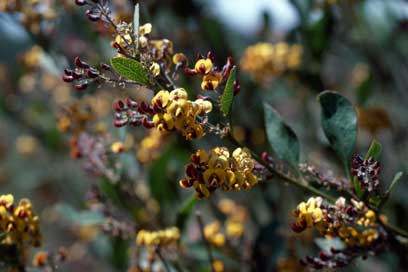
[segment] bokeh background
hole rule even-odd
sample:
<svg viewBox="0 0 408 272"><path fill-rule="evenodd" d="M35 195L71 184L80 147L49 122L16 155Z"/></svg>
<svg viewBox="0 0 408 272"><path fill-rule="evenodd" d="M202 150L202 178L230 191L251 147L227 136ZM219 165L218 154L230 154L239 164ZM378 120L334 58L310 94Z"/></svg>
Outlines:
<svg viewBox="0 0 408 272"><path fill-rule="evenodd" d="M187 144L176 137L160 139L154 154L139 144L146 135L139 131L123 131L112 126L112 102L127 95L147 99L150 94L131 89L101 87L80 93L61 80L63 68L70 67L74 57L79 56L91 63L106 62L117 53L109 46L113 34L101 24L89 22L84 14L85 10L75 5L73 0L43 0L35 1L1 0L0 8L0 194L13 193L16 198L29 197L41 218L43 238L42 249L54 250L63 245L70 251L71 259L60 271L125 271L127 265L116 244L97 226L98 219L86 210L86 192L102 180L84 170L83 163L70 157L70 136L66 128L83 120L85 126L109 131L110 137L122 140L135 148L121 156L120 164L128 172L136 192L144 192L146 201L135 208L136 218L162 226L174 224L175 212L181 201L193 193L179 190L177 182L190 153L198 147L210 147L224 142L213 137ZM324 90L336 90L352 101L358 112L359 132L356 152L364 154L373 138L377 139L384 147L380 159L382 167L381 187L386 189L397 171L408 173L408 4L405 0L256 0L252 1L206 0L160 1L141 1L141 21L153 24L153 37L172 39L175 52L184 52L191 60L199 53L211 51L220 65L231 55L237 63L243 62L247 47L260 42L296 44L302 48L301 63L296 69L278 71L255 65L263 60L249 59L255 68L239 70L241 92L234 104L233 114L236 137L259 152L266 150L261 101L269 101L282 115L299 135L303 159L335 175L343 175L340 164L330 149L321 129L316 95ZM208 220L219 216L214 210L215 203L223 197L231 198L248 209L250 221L246 230L249 245L242 248L260 271L295 271L297 259L324 246L310 234L295 238L288 230L291 209L306 196L295 188L271 182L242 193L220 193L206 203L200 202L198 206ZM408 179L405 173L384 210L390 221L404 229L408 229ZM385 252L354 264L349 271L405 271L407 257ZM113 0L116 19L131 21L134 1ZM205 259L202 245L196 242L190 250ZM183 80L186 89L199 89L197 81ZM76 117L66 116L66 109L76 108ZM14 3L23 2L19 9L6 9ZM189 222L192 229L188 235L194 241L194 222ZM235 262L229 270L237 271L239 266Z"/></svg>

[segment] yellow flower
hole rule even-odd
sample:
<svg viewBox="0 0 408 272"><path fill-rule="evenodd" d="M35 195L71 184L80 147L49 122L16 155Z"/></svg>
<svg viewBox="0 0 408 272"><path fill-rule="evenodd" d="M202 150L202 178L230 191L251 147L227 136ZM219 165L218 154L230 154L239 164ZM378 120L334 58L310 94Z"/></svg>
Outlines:
<svg viewBox="0 0 408 272"><path fill-rule="evenodd" d="M165 90L161 90L152 98L151 102L153 106L156 106L160 108L164 108L168 105L170 98L170 94L169 92Z"/></svg>
<svg viewBox="0 0 408 272"><path fill-rule="evenodd" d="M221 73L218 73L214 74L208 74L204 75L201 85L201 88L204 90L213 90L217 88L222 79Z"/></svg>
<svg viewBox="0 0 408 272"><path fill-rule="evenodd" d="M149 247L154 246L167 246L173 244L174 244L179 241L180 237L180 232L178 228L176 227L172 227L163 230L155 231L140 230L137 234L136 239L135 241L138 246L145 246Z"/></svg>
<svg viewBox="0 0 408 272"><path fill-rule="evenodd" d="M180 181L181 187L186 188L190 187L193 182L198 198L202 198L207 197L218 188L220 188L224 191L247 189L255 185L258 181L257 177L252 173L254 166L253 162L246 161L243 168L239 166L243 163L237 161L235 157L230 157L230 153L226 147L217 147L207 152L199 150L190 157L191 163L186 166L185 178ZM245 160L253 161L249 154L245 153Z"/></svg>
<svg viewBox="0 0 408 272"><path fill-rule="evenodd" d="M123 152L125 149L124 144L121 142L116 142L112 143L111 147L111 151L116 154L119 153Z"/></svg>
<svg viewBox="0 0 408 272"><path fill-rule="evenodd" d="M10 194L6 194L8 195L1 195L0 198L0 206L4 206L7 210L8 209L13 205L14 201L14 196Z"/></svg>
<svg viewBox="0 0 408 272"><path fill-rule="evenodd" d="M142 36L146 35L151 33L152 29L152 24L148 23L145 24L141 26L139 26L139 35Z"/></svg>
<svg viewBox="0 0 408 272"><path fill-rule="evenodd" d="M39 218L33 213L31 202L27 199L21 199L16 207L13 206L14 199L12 195L2 195L0 198L0 233L5 233L6 235L0 243L17 244L20 246L24 246L28 244L39 247L41 239L41 235L39 229Z"/></svg>
<svg viewBox="0 0 408 272"><path fill-rule="evenodd" d="M241 237L244 233L245 228L241 221L232 219L226 221L226 234L231 237L236 238L237 238Z"/></svg>
<svg viewBox="0 0 408 272"><path fill-rule="evenodd" d="M204 130L201 124L197 120L197 115L207 113L212 110L212 106L211 102L200 99L193 101L188 100L188 94L184 89L179 88L170 92L162 90L152 98L153 109L156 113L153 117L153 124L160 132L167 132L173 130L179 130L186 139L189 140L200 138L204 135Z"/></svg>
<svg viewBox="0 0 408 272"><path fill-rule="evenodd" d="M371 225L375 223L376 219L376 215L375 212L369 209L369 210L366 211L363 217L360 218L357 222L358 224L366 227Z"/></svg>
<svg viewBox="0 0 408 272"><path fill-rule="evenodd" d="M300 45L289 45L283 42L276 43L278 44L264 43L260 43L250 46L246 49L240 62L243 70L247 72L258 81L263 81L274 76L277 76L288 70L296 70L300 65L302 60L303 50Z"/></svg>
<svg viewBox="0 0 408 272"><path fill-rule="evenodd" d="M173 63L177 65L178 64L182 64L180 65L187 66L188 64L188 60L186 56L182 53L177 53L173 55L172 59Z"/></svg>
<svg viewBox="0 0 408 272"><path fill-rule="evenodd" d="M224 169L216 168L209 168L211 169L207 169L203 174L204 180L209 186L216 187L218 187L222 185L225 181L226 177L226 173L225 173Z"/></svg>
<svg viewBox="0 0 408 272"><path fill-rule="evenodd" d="M313 227L315 224L320 222L323 218L323 213L321 209L320 210L320 205L322 201L322 198L318 197L314 198L315 197L311 197L305 204L305 202L301 202L297 207L297 211L299 220L306 222L306 226L309 227Z"/></svg>
<svg viewBox="0 0 408 272"><path fill-rule="evenodd" d="M157 77L160 73L160 67L158 63L154 62L153 62L151 66L149 68L150 72L152 73L153 77Z"/></svg>
<svg viewBox="0 0 408 272"><path fill-rule="evenodd" d="M225 237L220 231L221 226L220 225L219 221L213 221L215 222L209 224L204 227L204 235L207 241L208 241L213 245L216 247L221 247L225 245Z"/></svg>
<svg viewBox="0 0 408 272"><path fill-rule="evenodd" d="M213 66L212 60L208 58L206 59L199 59L195 64L195 71L200 74L204 75L208 74L211 70Z"/></svg>
<svg viewBox="0 0 408 272"><path fill-rule="evenodd" d="M215 272L224 272L224 263L223 265L222 261L218 260L214 260L212 264L213 268Z"/></svg>

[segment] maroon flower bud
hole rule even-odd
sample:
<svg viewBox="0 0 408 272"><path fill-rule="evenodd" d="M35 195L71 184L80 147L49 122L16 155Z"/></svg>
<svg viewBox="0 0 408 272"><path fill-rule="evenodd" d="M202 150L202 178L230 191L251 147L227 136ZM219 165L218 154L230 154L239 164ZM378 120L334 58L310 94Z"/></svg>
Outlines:
<svg viewBox="0 0 408 272"><path fill-rule="evenodd" d="M193 69L187 68L186 67L183 71L185 75L192 76L196 75L198 73Z"/></svg>
<svg viewBox="0 0 408 272"><path fill-rule="evenodd" d="M106 71L110 71L111 69L111 68L108 64L104 63L100 63L100 67L104 70Z"/></svg>
<svg viewBox="0 0 408 272"><path fill-rule="evenodd" d="M306 225L301 223L300 224L298 223L292 223L290 226L293 231L297 233L299 233L305 230L306 229Z"/></svg>
<svg viewBox="0 0 408 272"><path fill-rule="evenodd" d="M126 103L128 107L135 108L138 104L137 102L127 97L125 99L125 103Z"/></svg>
<svg viewBox="0 0 408 272"><path fill-rule="evenodd" d="M120 100L119 100L115 102L114 105L114 110L117 112L121 112L124 108L125 107L124 103Z"/></svg>
<svg viewBox="0 0 408 272"><path fill-rule="evenodd" d="M81 91L87 89L88 85L87 83L80 83L82 84L78 84L74 86L76 90Z"/></svg>
<svg viewBox="0 0 408 272"><path fill-rule="evenodd" d="M63 74L62 79L64 82L69 82L67 83L73 82L74 78L72 76L64 75Z"/></svg>
<svg viewBox="0 0 408 272"><path fill-rule="evenodd" d="M332 247L330 247L330 252L333 254L341 253L339 252L341 251Z"/></svg>
<svg viewBox="0 0 408 272"><path fill-rule="evenodd" d="M265 162L270 163L272 162L272 157L270 156L269 155L266 151L264 151L261 156L262 156L262 158Z"/></svg>
<svg viewBox="0 0 408 272"><path fill-rule="evenodd" d="M142 120L142 124L145 128L150 129L154 127L154 123L152 122L147 120L147 118L143 118Z"/></svg>
<svg viewBox="0 0 408 272"><path fill-rule="evenodd" d="M222 73L223 78L228 78L231 70L232 69L234 65L233 64L232 58L230 57L227 58L227 63L223 66Z"/></svg>
<svg viewBox="0 0 408 272"><path fill-rule="evenodd" d="M79 6L82 6L86 4L86 1L84 0L75 0L75 4Z"/></svg>
<svg viewBox="0 0 408 272"><path fill-rule="evenodd" d="M115 120L113 121L113 125L116 127L122 127L126 125L127 124L127 120L123 119L124 120Z"/></svg>
<svg viewBox="0 0 408 272"><path fill-rule="evenodd" d="M75 71L73 71L71 75L72 75L73 78L77 80L83 77L83 75Z"/></svg>
<svg viewBox="0 0 408 272"><path fill-rule="evenodd" d="M197 171L193 165L191 164L190 164L186 166L186 171L185 169L186 176L187 176L194 179L197 177Z"/></svg>
<svg viewBox="0 0 408 272"><path fill-rule="evenodd" d="M330 260L331 255L329 253L325 252L322 250L321 252L320 250L319 257L321 260L326 261Z"/></svg>
<svg viewBox="0 0 408 272"><path fill-rule="evenodd" d="M75 57L74 61L75 65L79 68L89 68L89 66L86 62L82 61L78 56L76 57Z"/></svg>
<svg viewBox="0 0 408 272"><path fill-rule="evenodd" d="M208 51L207 56L207 58L211 60L212 61L214 61L213 55L211 51Z"/></svg>
<svg viewBox="0 0 408 272"><path fill-rule="evenodd" d="M149 113L149 107L143 100L138 107L137 111L140 113Z"/></svg>
<svg viewBox="0 0 408 272"><path fill-rule="evenodd" d="M90 21L97 21L99 20L101 16L99 12L95 12L94 10L87 10L86 13L87 16Z"/></svg>
<svg viewBox="0 0 408 272"><path fill-rule="evenodd" d="M93 68L91 68L87 70L87 76L90 78L95 78L99 76L99 71Z"/></svg>
<svg viewBox="0 0 408 272"><path fill-rule="evenodd" d="M64 69L64 70L65 75L69 75L68 76L72 75L73 71L72 69L66 69L68 68Z"/></svg>
<svg viewBox="0 0 408 272"><path fill-rule="evenodd" d="M198 61L199 60L204 58L204 56L202 54L198 53L197 56L196 60Z"/></svg>

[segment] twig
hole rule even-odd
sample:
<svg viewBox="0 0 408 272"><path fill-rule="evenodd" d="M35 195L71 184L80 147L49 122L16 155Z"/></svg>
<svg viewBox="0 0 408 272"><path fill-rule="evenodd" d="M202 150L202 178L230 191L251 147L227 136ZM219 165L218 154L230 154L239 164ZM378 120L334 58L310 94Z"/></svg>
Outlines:
<svg viewBox="0 0 408 272"><path fill-rule="evenodd" d="M202 238L205 244L207 251L210 264L211 271L214 272L215 272L215 270L213 266L214 260L212 253L211 247L205 236L204 229L204 224L200 212L196 212L196 215L199 226L201 232Z"/></svg>
<svg viewBox="0 0 408 272"><path fill-rule="evenodd" d="M156 253L160 260L163 264L167 272L170 272L171 271L169 265L161 253L160 246L157 246L155 249L155 253Z"/></svg>
<svg viewBox="0 0 408 272"><path fill-rule="evenodd" d="M286 181L287 182L303 190L320 196L326 199L330 202L334 203L337 200L331 196L313 187L303 183L296 178L293 177L279 170L274 168L273 166L266 162L257 154L251 150L249 149L253 158L259 163L264 166L267 170ZM228 138L230 142L237 146L241 147L245 147L242 145L230 134Z"/></svg>

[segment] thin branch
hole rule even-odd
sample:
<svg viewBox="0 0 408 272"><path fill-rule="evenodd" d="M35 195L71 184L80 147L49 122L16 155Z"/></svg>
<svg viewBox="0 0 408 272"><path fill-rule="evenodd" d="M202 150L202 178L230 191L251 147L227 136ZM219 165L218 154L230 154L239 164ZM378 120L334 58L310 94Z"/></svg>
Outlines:
<svg viewBox="0 0 408 272"><path fill-rule="evenodd" d="M169 265L161 253L160 247L158 245L155 249L155 253L156 253L160 260L163 264L167 272L170 272L171 270Z"/></svg>
<svg viewBox="0 0 408 272"><path fill-rule="evenodd" d="M214 260L212 253L211 246L207 240L205 236L204 229L204 224L200 212L196 212L196 215L199 226L201 232L202 238L205 244L207 251L210 264L211 271L214 272L215 272L215 270L213 266Z"/></svg>

